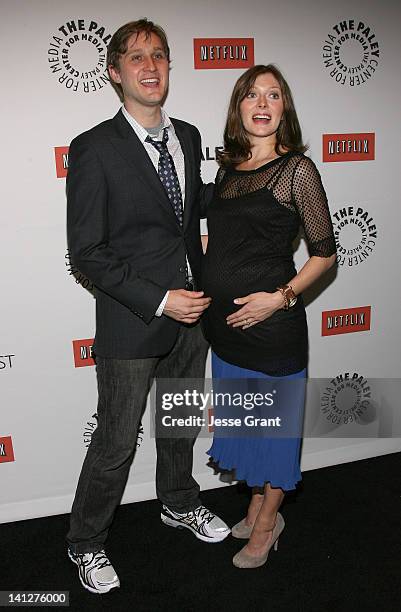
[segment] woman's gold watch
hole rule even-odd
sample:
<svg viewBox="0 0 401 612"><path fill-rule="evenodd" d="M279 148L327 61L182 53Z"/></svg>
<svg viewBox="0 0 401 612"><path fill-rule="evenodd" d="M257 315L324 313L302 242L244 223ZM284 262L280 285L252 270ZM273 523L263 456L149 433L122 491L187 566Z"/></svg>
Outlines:
<svg viewBox="0 0 401 612"><path fill-rule="evenodd" d="M291 286L289 285L284 285L277 287L277 290L281 292L285 301L283 308L285 310L287 310L295 305L297 301L297 297L294 292Z"/></svg>

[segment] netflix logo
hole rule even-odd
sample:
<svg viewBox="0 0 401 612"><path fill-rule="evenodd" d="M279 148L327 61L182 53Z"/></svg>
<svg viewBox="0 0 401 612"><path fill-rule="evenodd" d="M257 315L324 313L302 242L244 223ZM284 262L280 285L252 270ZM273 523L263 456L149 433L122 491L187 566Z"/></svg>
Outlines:
<svg viewBox="0 0 401 612"><path fill-rule="evenodd" d="M327 134L323 135L323 162L338 162L375 160L375 133L357 133L355 134Z"/></svg>
<svg viewBox="0 0 401 612"><path fill-rule="evenodd" d="M67 176L68 166L68 158L69 146L64 146L62 147L55 147L54 150L55 154L56 174L58 178L64 178Z"/></svg>
<svg viewBox="0 0 401 612"><path fill-rule="evenodd" d="M371 324L371 306L365 306L363 307L349 308L322 312L322 336L328 336L349 333L364 331L369 331Z"/></svg>
<svg viewBox="0 0 401 612"><path fill-rule="evenodd" d="M6 437L0 437L0 463L13 462L15 461L11 435Z"/></svg>
<svg viewBox="0 0 401 612"><path fill-rule="evenodd" d="M73 346L74 362L76 367L94 366L95 364L92 351L93 347L94 339L83 339L81 340L75 340L72 342Z"/></svg>
<svg viewBox="0 0 401 612"><path fill-rule="evenodd" d="M194 41L194 69L241 69L248 68L254 65L254 38L207 38L203 39L197 38Z"/></svg>

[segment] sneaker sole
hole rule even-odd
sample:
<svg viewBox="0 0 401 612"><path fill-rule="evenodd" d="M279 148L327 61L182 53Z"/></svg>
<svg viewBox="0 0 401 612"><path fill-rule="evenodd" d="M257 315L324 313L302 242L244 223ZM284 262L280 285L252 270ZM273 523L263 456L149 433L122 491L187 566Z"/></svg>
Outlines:
<svg viewBox="0 0 401 612"><path fill-rule="evenodd" d="M120 586L120 582L119 584L111 585L110 586L107 590L102 590L102 591L94 589L83 582L80 572L78 573L81 584L84 588L94 594L96 594L101 595L109 592L115 588L119 588ZM71 554L69 549L68 548L67 552L69 559L77 566L79 565L78 564Z"/></svg>
<svg viewBox="0 0 401 612"><path fill-rule="evenodd" d="M161 514L161 519L164 524L175 528L182 529L186 528L190 530L196 537L202 541L209 543L218 543L224 540L230 533L230 531L225 532L218 536L212 537L205 536L196 532L193 528L174 519Z"/></svg>

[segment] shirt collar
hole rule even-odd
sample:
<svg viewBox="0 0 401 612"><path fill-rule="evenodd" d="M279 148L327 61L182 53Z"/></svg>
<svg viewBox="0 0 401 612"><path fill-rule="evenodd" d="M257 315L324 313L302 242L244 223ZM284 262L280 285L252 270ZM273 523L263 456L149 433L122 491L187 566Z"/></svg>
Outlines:
<svg viewBox="0 0 401 612"><path fill-rule="evenodd" d="M121 109L124 116L134 130L139 139L144 143L149 134L146 129L136 121L132 115L128 112L124 105L121 108ZM161 139L161 135L164 128L173 129L171 121L169 117L162 107L161 109L161 124L158 139Z"/></svg>

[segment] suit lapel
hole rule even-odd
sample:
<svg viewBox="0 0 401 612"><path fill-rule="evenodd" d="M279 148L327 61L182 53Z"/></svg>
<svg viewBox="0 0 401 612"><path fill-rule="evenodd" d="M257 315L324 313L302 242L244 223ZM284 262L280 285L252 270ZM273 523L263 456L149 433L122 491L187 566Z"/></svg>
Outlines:
<svg viewBox="0 0 401 612"><path fill-rule="evenodd" d="M138 178L143 182L147 189L151 191L155 198L169 214L172 219L176 222L176 218L170 202L160 181L158 174L145 150L143 145L132 128L127 121L120 110L113 120L113 124L118 135L111 138L113 144L122 156L133 168Z"/></svg>

